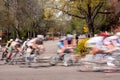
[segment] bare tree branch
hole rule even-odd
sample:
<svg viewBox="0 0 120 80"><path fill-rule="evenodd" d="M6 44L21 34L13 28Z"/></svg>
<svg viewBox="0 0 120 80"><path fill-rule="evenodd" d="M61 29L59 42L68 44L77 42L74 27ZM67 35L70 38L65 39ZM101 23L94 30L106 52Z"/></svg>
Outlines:
<svg viewBox="0 0 120 80"><path fill-rule="evenodd" d="M104 14L110 14L115 12L99 12L97 13Z"/></svg>
<svg viewBox="0 0 120 80"><path fill-rule="evenodd" d="M82 19L85 19L85 17L80 16L73 14L72 14L67 11L65 11L56 7L57 8L53 8L56 9L65 13L65 14L69 14L67 15L75 17Z"/></svg>
<svg viewBox="0 0 120 80"><path fill-rule="evenodd" d="M99 2L97 6L94 8L92 13L93 13L92 19L94 20L94 19L98 13L98 12L101 8L103 6L103 2Z"/></svg>
<svg viewBox="0 0 120 80"><path fill-rule="evenodd" d="M77 8L82 15L86 16L87 14L86 10L79 5L78 7L77 5Z"/></svg>

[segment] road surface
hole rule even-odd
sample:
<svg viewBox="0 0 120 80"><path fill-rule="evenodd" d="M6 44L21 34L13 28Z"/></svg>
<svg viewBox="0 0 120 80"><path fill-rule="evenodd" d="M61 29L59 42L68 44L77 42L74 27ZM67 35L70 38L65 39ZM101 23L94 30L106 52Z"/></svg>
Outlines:
<svg viewBox="0 0 120 80"><path fill-rule="evenodd" d="M39 63L35 64L31 67L27 67L19 64L20 65L4 65L2 61L0 61L0 80L119 80L120 76L120 75L119 71L118 73L110 73L94 72L79 72L79 65L76 65L68 67L64 67L61 63L56 66L50 66L49 63ZM45 42L46 50L45 54L42 56L45 58L49 58L55 51L56 53L57 46L56 46L58 42L58 41L54 40L56 41L47 41Z"/></svg>

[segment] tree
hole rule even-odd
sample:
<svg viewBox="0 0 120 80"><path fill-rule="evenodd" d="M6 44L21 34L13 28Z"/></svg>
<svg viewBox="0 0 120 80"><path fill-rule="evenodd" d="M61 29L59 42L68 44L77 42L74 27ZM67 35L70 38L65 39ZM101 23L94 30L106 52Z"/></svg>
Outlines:
<svg viewBox="0 0 120 80"><path fill-rule="evenodd" d="M89 34L90 32L93 36L94 34L95 27L94 24L95 20L99 13L104 14L110 14L110 12L105 12L105 7L107 4L107 0L56 0L58 1L54 0L50 0L53 2L54 2L55 5L51 7L60 11L62 11L63 14L67 14L67 15L81 19L85 19L87 25L89 30Z"/></svg>
<svg viewBox="0 0 120 80"><path fill-rule="evenodd" d="M14 33L16 37L22 37L22 35L24 35L28 34L28 37L32 37L33 35L35 38L36 33L38 33L40 29L41 26L42 28L42 23L43 25L44 21L42 21L44 16L44 10L43 3L41 4L39 3L45 0L3 0L1 1L5 4L1 6L5 8L4 10L7 11L7 15L9 16L5 16L2 18L6 18L6 17L10 19L7 19L8 22L12 22L11 24L7 24L8 28L9 27L11 26L12 27L8 29L11 29L8 31L12 31L13 35ZM3 19L4 23L6 21ZM6 23L2 24L5 25L5 24Z"/></svg>

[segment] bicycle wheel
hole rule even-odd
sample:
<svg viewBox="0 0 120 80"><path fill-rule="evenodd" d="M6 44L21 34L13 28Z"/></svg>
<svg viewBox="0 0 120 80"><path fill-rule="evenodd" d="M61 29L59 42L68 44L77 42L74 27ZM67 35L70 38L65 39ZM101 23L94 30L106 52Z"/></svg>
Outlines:
<svg viewBox="0 0 120 80"><path fill-rule="evenodd" d="M59 59L59 55L58 54L54 54L50 59L49 64L52 66L54 66L58 63Z"/></svg>

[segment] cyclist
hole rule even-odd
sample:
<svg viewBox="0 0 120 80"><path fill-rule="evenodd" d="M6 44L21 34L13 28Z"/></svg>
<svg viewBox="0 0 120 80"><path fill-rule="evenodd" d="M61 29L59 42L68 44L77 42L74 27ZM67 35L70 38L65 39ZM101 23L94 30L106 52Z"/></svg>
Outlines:
<svg viewBox="0 0 120 80"><path fill-rule="evenodd" d="M74 39L74 36L70 34L67 35L67 36L61 39L58 45L59 49L61 50L60 55L61 56L62 56L66 53L73 53L74 49L74 41L73 43Z"/></svg>
<svg viewBox="0 0 120 80"><path fill-rule="evenodd" d="M58 45L60 50L59 54L60 56L59 55L60 59L62 59L63 61L63 56L66 54L71 54L69 55L73 54L74 48L74 36L70 34L67 35L67 36L61 39ZM64 66L68 66L67 61L66 63L66 59L64 59L64 60Z"/></svg>
<svg viewBox="0 0 120 80"><path fill-rule="evenodd" d="M58 48L57 52L59 53L60 57L61 60L62 58L62 57L64 54L65 48L64 43L66 39L66 37L64 37L61 39L60 40L58 44Z"/></svg>
<svg viewBox="0 0 120 80"><path fill-rule="evenodd" d="M8 52L6 62L9 62L11 60L13 49L16 53L20 51L21 44L21 40L17 38L16 39L14 42L13 40L11 44L8 48ZM15 56L17 54L12 55Z"/></svg>
<svg viewBox="0 0 120 80"><path fill-rule="evenodd" d="M105 39L110 35L104 32L103 32L101 33L97 36L90 38L86 43L86 47L89 48L90 48L89 53L90 55L94 55L92 56L91 56L90 60L94 60L92 59L97 60L98 60L102 58L104 55L102 54L104 50L105 51L107 49L104 45L103 43L104 39Z"/></svg>
<svg viewBox="0 0 120 80"><path fill-rule="evenodd" d="M115 46L116 46L120 47L120 32L118 32L114 35L109 37L104 40L104 43L108 43L107 42L111 43Z"/></svg>
<svg viewBox="0 0 120 80"><path fill-rule="evenodd" d="M20 55L22 55L26 54L27 46L28 48L27 43L31 40L29 38L25 41L24 42L21 48L21 50L22 54Z"/></svg>
<svg viewBox="0 0 120 80"><path fill-rule="evenodd" d="M11 39L8 41L7 42L5 46L4 50L2 54L2 59L1 59L2 61L4 57L5 58L8 52L7 51L13 41L13 39Z"/></svg>
<svg viewBox="0 0 120 80"><path fill-rule="evenodd" d="M117 32L116 34L105 39L104 44L107 48L107 50L103 52L110 53L111 56L108 57L107 64L110 66L114 66L116 65L112 63L112 61L115 61L113 60L120 58L117 56L120 56L120 42L119 41L120 37L120 32ZM110 62L110 61L111 61L111 62Z"/></svg>
<svg viewBox="0 0 120 80"><path fill-rule="evenodd" d="M45 48L43 42L44 38L43 35L37 35L37 37L32 39L27 42L27 46L28 46L27 50L26 61L29 62L35 60L36 62L36 59L35 58L40 56L40 53L39 52L43 53L45 50ZM38 51L37 52L37 53L34 52Z"/></svg>

